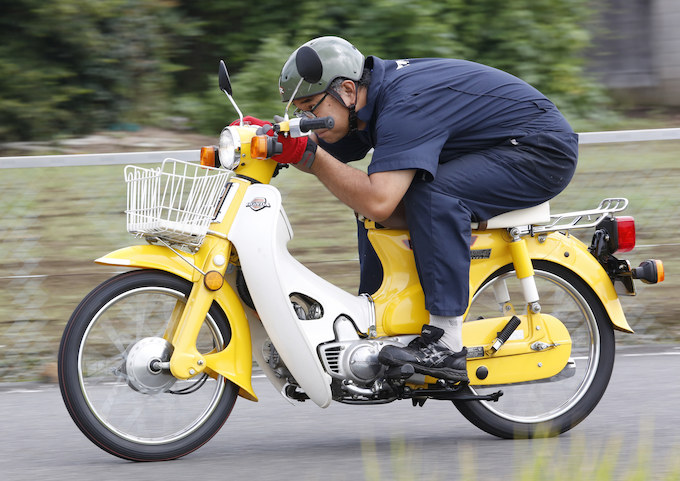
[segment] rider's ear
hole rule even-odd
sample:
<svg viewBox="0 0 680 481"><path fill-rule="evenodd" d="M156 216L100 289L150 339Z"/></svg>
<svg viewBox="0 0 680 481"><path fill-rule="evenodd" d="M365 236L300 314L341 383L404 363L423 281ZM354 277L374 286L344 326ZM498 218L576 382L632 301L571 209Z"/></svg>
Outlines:
<svg viewBox="0 0 680 481"><path fill-rule="evenodd" d="M356 89L356 85L353 81L348 79L348 80L343 81L341 85L341 93L349 96L349 98L353 99Z"/></svg>

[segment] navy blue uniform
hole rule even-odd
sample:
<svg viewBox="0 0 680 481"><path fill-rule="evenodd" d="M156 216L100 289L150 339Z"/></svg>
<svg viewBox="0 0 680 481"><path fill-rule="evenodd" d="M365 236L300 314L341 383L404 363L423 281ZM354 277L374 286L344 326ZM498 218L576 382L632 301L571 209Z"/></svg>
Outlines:
<svg viewBox="0 0 680 481"><path fill-rule="evenodd" d="M367 173L411 169L418 171L403 199L419 277L425 294L426 307L431 314L446 316L463 315L468 303L471 222L483 221L506 211L537 205L553 197L565 188L573 175L577 159L577 136L557 108L543 95L525 82L505 72L469 61L450 59L383 60L376 57L368 57L365 65L373 70L365 105L356 113L368 126L331 145L320 140L321 147L344 162L362 159L370 149L375 149ZM361 263L361 292L373 292L379 287L382 275L380 265L360 225L359 230L359 251Z"/></svg>

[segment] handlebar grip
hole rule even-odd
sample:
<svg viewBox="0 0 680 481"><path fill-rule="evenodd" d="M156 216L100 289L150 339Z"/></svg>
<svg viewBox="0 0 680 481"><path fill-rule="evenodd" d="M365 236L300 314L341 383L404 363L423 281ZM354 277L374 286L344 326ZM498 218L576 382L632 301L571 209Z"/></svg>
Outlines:
<svg viewBox="0 0 680 481"><path fill-rule="evenodd" d="M334 126L334 121L333 117L328 116L328 117L315 118L309 119L305 118L301 119L299 127L301 132L307 132L311 130L320 129L332 129Z"/></svg>

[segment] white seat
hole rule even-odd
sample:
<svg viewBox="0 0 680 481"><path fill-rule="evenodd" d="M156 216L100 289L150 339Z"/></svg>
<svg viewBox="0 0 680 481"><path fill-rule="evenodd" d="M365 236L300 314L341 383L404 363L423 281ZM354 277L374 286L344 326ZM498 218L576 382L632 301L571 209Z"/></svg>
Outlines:
<svg viewBox="0 0 680 481"><path fill-rule="evenodd" d="M476 223L472 223L472 230L483 230L505 228L546 223L550 221L550 212L549 201L545 202L533 207L511 211L504 213L482 222Z"/></svg>

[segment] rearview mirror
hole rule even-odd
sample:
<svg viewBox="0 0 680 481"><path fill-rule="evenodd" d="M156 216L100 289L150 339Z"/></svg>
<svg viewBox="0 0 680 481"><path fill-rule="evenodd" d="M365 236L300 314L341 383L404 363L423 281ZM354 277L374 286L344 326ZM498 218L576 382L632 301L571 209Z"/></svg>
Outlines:
<svg viewBox="0 0 680 481"><path fill-rule="evenodd" d="M218 74L219 89L231 96L232 94L232 88L229 76L227 70L226 66L223 60L220 60Z"/></svg>
<svg viewBox="0 0 680 481"><path fill-rule="evenodd" d="M323 66L320 58L315 50L308 46L303 46L298 49L295 60L298 72L305 81L312 84L317 82L321 79L323 72Z"/></svg>

